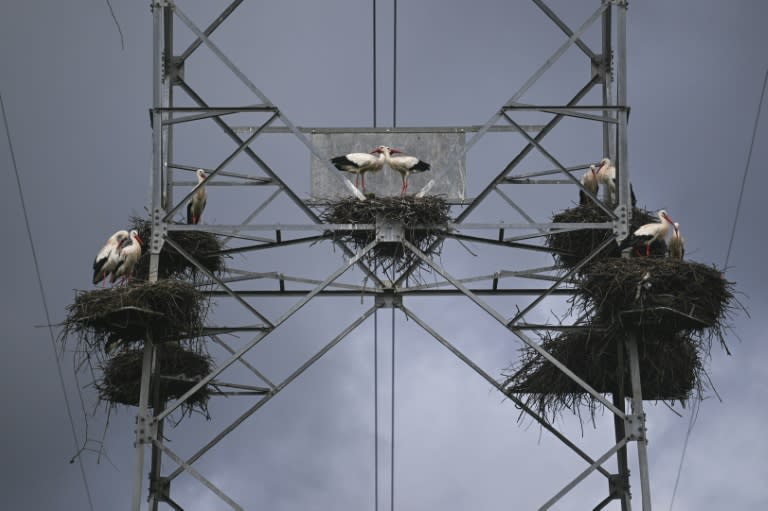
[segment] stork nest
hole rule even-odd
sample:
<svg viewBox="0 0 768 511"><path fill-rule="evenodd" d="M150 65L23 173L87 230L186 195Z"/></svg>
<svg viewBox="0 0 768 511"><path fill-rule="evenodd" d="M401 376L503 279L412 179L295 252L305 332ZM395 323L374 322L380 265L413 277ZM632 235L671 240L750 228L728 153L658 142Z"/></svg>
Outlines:
<svg viewBox="0 0 768 511"><path fill-rule="evenodd" d="M408 196L404 197L372 197L364 202L352 197L321 204L322 210L320 216L323 222L334 224L382 224L403 225L403 238L430 257L439 256L442 249L442 242L447 229L447 223L451 221L449 214L450 206L444 199L433 196L418 198ZM386 241L378 243L363 259L375 268L387 271L392 269L396 271L416 265L421 269L426 267L419 257L405 248L401 242ZM351 244L357 251L376 240L376 228L367 230L336 230L331 234L333 238Z"/></svg>
<svg viewBox="0 0 768 511"><path fill-rule="evenodd" d="M673 259L623 258L601 260L591 265L583 272L576 287L577 293L574 303L585 310L595 307L599 315L612 323L625 327L652 325L665 331L710 329L719 334L733 307L733 283L726 280L721 272L715 268L698 263ZM725 347L722 335L718 336Z"/></svg>
<svg viewBox="0 0 768 511"><path fill-rule="evenodd" d="M637 330L642 395L644 400L685 401L693 397L701 397L706 383L702 360L706 350L696 339L684 333L671 333L651 328ZM625 354L623 377L618 374L618 344L627 331L619 329L590 329L560 333L554 336L548 332L542 335L541 347L565 365L600 394L613 394L619 390L619 377L623 382L624 396L632 395L628 358ZM525 405L537 412L544 420L552 421L564 411L568 410L581 417L585 409L594 420L594 413L602 405L597 399L533 349L527 346L522 349L521 360L506 377L504 384L506 394L519 394Z"/></svg>
<svg viewBox="0 0 768 511"><path fill-rule="evenodd" d="M556 232L547 236L546 241L547 246L553 250L553 256L558 264L570 269L576 266L602 244L613 235L612 229L582 229L574 231ZM552 223L599 223L612 221L611 217L591 200L588 204L577 206L555 214L552 219ZM640 208L634 208L630 224L630 232L633 232L642 225L659 221L656 214ZM599 252L590 260L589 265L601 259L619 257L621 253L616 243L611 243ZM651 257L664 257L667 249L666 244L663 240L657 240L651 246Z"/></svg>
<svg viewBox="0 0 768 511"><path fill-rule="evenodd" d="M155 343L198 337L202 329L204 314L208 303L204 296L190 284L173 280L161 280L155 283L137 283L125 286L76 293L74 302L67 307L67 316L63 324L62 339L73 336L78 339L77 351L88 354L105 349L107 342L120 341L124 343L145 339L149 334Z"/></svg>
<svg viewBox="0 0 768 511"><path fill-rule="evenodd" d="M222 245L217 237L210 233L198 231L169 231L168 238L179 246L210 272L216 275L220 275L225 271L224 258L221 252ZM158 275L158 279L179 278L188 278L194 281L200 270L193 263L169 244L165 242L160 253ZM133 278L142 281L148 280L149 272L150 254L148 250L144 250L134 270ZM143 240L148 244L151 239L151 224L149 220L138 217L131 217L132 229L136 229Z"/></svg>
<svg viewBox="0 0 768 511"><path fill-rule="evenodd" d="M182 396L211 371L212 363L210 356L201 349L196 351L183 347L175 342L158 346L156 359L159 369L159 399L163 406L168 401ZM138 406L139 401L143 356L143 349L130 349L121 352L101 364L102 378L94 382L101 400L113 406L119 405ZM198 410L207 416L207 403L210 393L208 387L204 386L188 398L181 407L184 415ZM152 407L156 382L150 384L149 403Z"/></svg>

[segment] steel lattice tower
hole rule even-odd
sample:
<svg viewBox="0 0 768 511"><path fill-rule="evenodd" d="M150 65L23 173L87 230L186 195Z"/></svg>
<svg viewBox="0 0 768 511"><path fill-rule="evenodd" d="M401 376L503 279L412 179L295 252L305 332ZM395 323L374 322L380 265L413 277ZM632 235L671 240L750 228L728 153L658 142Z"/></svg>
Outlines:
<svg viewBox="0 0 768 511"><path fill-rule="evenodd" d="M210 295L231 298L255 318L256 324L211 326L205 333L211 336L234 331L247 332L254 337L237 350L216 339L231 354L219 366L178 400L150 408L149 386L155 367L156 348L150 340L145 344L136 434L136 467L132 509L139 511L142 501L146 446L151 450L149 495L150 509L157 509L160 502L180 510L170 494L171 481L185 471L234 509L243 509L193 467L196 461L380 308L396 308L502 393L503 386L406 305L409 296L455 296L465 298L503 326L510 334L538 352L577 383L615 417L616 444L607 451L593 458L513 395L507 397L585 461L585 469L540 508L546 510L595 470L608 479L609 495L594 508L601 509L613 500L620 499L623 511L630 509L627 445L634 441L637 447L643 511L651 509L645 429L637 340L631 337L626 340L626 360L631 374L631 413L624 409L625 396L616 394L610 402L539 346L528 332L546 330L552 326L527 322L525 316L550 296L572 294L568 280L605 245L626 238L631 214L627 138L627 0L603 0L575 31L541 0L531 0L565 35L567 39L483 126L428 128L313 129L297 127L209 38L243 1L235 0L206 28L198 27L186 14L181 1L153 0L153 103L151 111L153 142L151 210L150 282L158 279L159 253L165 243L185 254L167 235L173 231L198 230L251 243L231 250L242 253L305 245L321 238L323 233L353 229L376 230L376 240L358 253L339 241L336 246L346 257L346 262L329 273L308 280L277 273L265 274L253 267L225 279L210 273L188 253L189 260L207 276ZM459 133L456 143L461 144L462 159L485 134L492 132L524 138L525 146L476 196L455 201L463 208L452 224L446 239L466 239L507 249L545 251L544 246L522 243L551 230L608 229L615 235L570 272L551 267L457 278L402 237L402 225L380 224L350 226L323 224L309 201L301 199L279 172L272 168L251 146L258 137L271 132L293 137L320 163L331 157L308 135L313 132L354 137L362 133L385 135ZM573 172L585 169L590 162L566 168L542 143L565 118L601 123L603 152L617 163L619 204L609 212L613 221L595 224L559 224L534 220L503 189L515 185L579 184ZM210 170L208 186L258 187L274 190L239 224L180 225L172 220L194 194L196 184L178 180L178 176L197 168L174 161L175 148L179 141L178 126L212 122L234 143L232 152ZM280 327L310 301L323 297L358 301L364 296L372 305L282 382L272 383L245 358L249 350ZM255 395L256 402L187 460L164 444L163 423L186 399L237 362L247 367L259 384L240 386ZM525 105L518 101L567 50L576 46L586 58L592 75L564 105ZM204 45L251 94L240 105L210 105L184 77L187 58ZM400 242L443 280L436 285L422 285L409 279L412 267L387 280L366 264L363 256L378 243ZM503 198L510 214L522 216L526 221L473 224L466 221L472 212L493 193ZM261 223L257 216L278 196L285 197L306 220L303 224ZM487 297L530 296L530 302L510 318L483 299ZM275 319L245 299L265 299L278 296L294 299L292 305ZM536 150L555 168L513 175L521 161ZM499 280L512 276L552 282L549 287L499 287ZM195 42L179 53L174 46L174 25L180 23L195 35ZM248 158L261 172L260 176L244 175L224 170L236 158ZM516 119L520 111L553 115L547 123L539 127L524 126ZM239 114L256 116L263 120L250 130L237 129L226 117ZM596 53L581 38L592 26L600 26L603 47ZM342 284L338 278L353 267L368 278L363 285ZM271 278L279 289L247 288L248 283ZM581 102L595 88L602 91L602 103L588 105ZM166 456L179 468L163 475L161 459ZM616 455L619 469L615 475L602 466ZM179 106L176 95L182 94L195 106ZM460 234L458 230L486 232L472 237ZM344 179L331 170L328 175L344 186ZM290 236L295 232L316 233L305 237ZM505 238L505 231L517 231L522 234ZM287 291L286 282L297 285Z"/></svg>

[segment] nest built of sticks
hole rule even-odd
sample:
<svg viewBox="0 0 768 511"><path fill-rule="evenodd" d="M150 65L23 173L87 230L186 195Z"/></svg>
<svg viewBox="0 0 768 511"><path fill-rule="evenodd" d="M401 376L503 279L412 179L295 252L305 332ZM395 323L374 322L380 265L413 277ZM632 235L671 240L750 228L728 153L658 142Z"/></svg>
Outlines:
<svg viewBox="0 0 768 511"><path fill-rule="evenodd" d="M559 264L567 268L573 268L596 249L601 244L612 236L612 231L608 229L582 229L580 230L559 232L548 235L546 239L547 246L555 251L553 256ZM552 223L599 223L612 221L609 215L592 201L587 204L581 205L563 211L554 215L552 219ZM642 225L659 221L656 214L639 208L634 208L630 224L630 233ZM589 265L601 259L619 257L621 254L617 244L611 243L592 258ZM651 257L664 257L666 253L666 243L660 240L651 244Z"/></svg>
<svg viewBox="0 0 768 511"><path fill-rule="evenodd" d="M694 262L671 259L629 258L604 259L591 265L579 278L575 303L585 310L595 307L600 316L622 326L654 325L667 331L712 329L717 332L721 331L732 307L733 293L733 284L725 279L720 271L715 268Z"/></svg>
<svg viewBox="0 0 768 511"><path fill-rule="evenodd" d="M175 342L158 346L157 359L159 370L159 398L162 403L180 397L211 371L212 362L208 354L202 351L183 347ZM143 349L129 349L121 352L101 364L102 376L96 383L100 400L105 401L114 406L119 404L131 406L138 406L142 367ZM207 403L210 393L206 385L189 397L181 407L184 414L197 410L207 415ZM155 387L154 381L150 387L150 406L152 406Z"/></svg>
<svg viewBox="0 0 768 511"><path fill-rule="evenodd" d="M447 223L451 220L449 214L450 206L444 199L432 196L417 198L408 195L407 197L371 197L367 200L361 201L355 198L347 198L322 204L321 218L325 223L336 224L376 224L389 223L403 225L403 238L431 257L440 255ZM426 266L416 255L409 251L399 242L388 241L378 243L364 259L374 267L385 270L404 268L416 263L421 269ZM368 245L376 239L376 229L366 230L343 230L333 232L333 238L349 243L358 250Z"/></svg>
<svg viewBox="0 0 768 511"><path fill-rule="evenodd" d="M214 274L219 275L225 271L222 253L222 246L218 238L210 233L198 231L169 231L168 238L197 260L205 269ZM169 244L165 243L160 253L159 269L158 278L162 279L171 278L187 277L193 279L198 273L198 268L190 261ZM133 279L147 281L149 273L150 254L148 250L144 250L140 259L134 270ZM137 217L131 219L132 228L137 230L141 238L149 244L151 237L151 224L149 220Z"/></svg>
<svg viewBox="0 0 768 511"><path fill-rule="evenodd" d="M77 351L92 354L95 350L104 351L107 342L118 341L125 343L145 339L149 334L154 342L160 342L199 337L208 300L194 287L184 282L169 280L162 280L155 283L137 283L126 286L80 292L76 296L74 302L68 306L62 334L64 338L75 336L78 340Z"/></svg>
<svg viewBox="0 0 768 511"><path fill-rule="evenodd" d="M702 361L710 356L713 337L719 338L722 347L728 352L722 335L734 304L733 286L717 269L699 263L668 259L640 258L615 258L601 260L587 267L577 282L573 308L594 314L584 329L566 331L555 335L543 334L541 346L601 394L612 394L619 390L617 351L629 334L637 337L643 400L685 401L693 397L701 398L708 383ZM524 395L524 402L549 420L566 409L580 415L583 406L593 415L599 402L536 351L526 346L520 361L506 377L506 393ZM625 356L623 383L624 394L630 396L629 361Z"/></svg>
<svg viewBox="0 0 768 511"><path fill-rule="evenodd" d="M705 380L702 363L703 351L702 346L684 333L671 333L649 328L637 330L643 400L685 401L703 392ZM566 332L555 335L542 334L541 346L601 394L613 394L619 390L619 377L622 381L625 397L632 394L628 360L624 358L623 376L618 374L618 346L624 349L622 341L626 332L620 329L586 329ZM506 377L504 384L507 394L523 394L523 402L547 420L552 420L565 409L580 416L585 408L592 417L601 403L564 373L527 345L522 351L521 360Z"/></svg>

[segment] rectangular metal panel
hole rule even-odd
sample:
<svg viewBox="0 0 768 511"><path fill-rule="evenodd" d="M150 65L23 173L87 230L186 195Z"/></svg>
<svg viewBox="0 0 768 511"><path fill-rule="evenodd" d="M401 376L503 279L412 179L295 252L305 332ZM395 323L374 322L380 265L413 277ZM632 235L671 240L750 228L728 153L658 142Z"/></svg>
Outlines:
<svg viewBox="0 0 768 511"><path fill-rule="evenodd" d="M465 132L417 132L397 133L372 130L368 132L312 132L312 142L321 154L326 155L328 159L354 152L369 152L380 145L386 145L430 163L431 171L410 175L409 180L408 195L416 194L431 180L436 181L427 194L440 196L449 199L465 199ZM335 176L330 175L331 170L337 172L331 165L312 157L311 166L311 191L313 199L338 199L351 196L350 192L345 188ZM386 166L380 172L366 174L366 191L381 196L399 195L402 181L399 174ZM354 174L341 173L345 177L350 178L354 182Z"/></svg>

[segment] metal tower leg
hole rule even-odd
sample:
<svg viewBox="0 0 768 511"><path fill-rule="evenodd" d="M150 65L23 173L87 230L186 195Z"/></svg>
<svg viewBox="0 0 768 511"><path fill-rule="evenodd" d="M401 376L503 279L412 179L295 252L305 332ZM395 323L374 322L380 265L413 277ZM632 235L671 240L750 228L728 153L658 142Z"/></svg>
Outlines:
<svg viewBox="0 0 768 511"><path fill-rule="evenodd" d="M626 340L629 358L631 384L632 382L632 415L628 417L632 427L629 438L637 441L639 470L642 501L642 511L651 511L650 485L647 450L646 424L642 397L639 358L637 339L637 334L633 332L628 335Z"/></svg>

